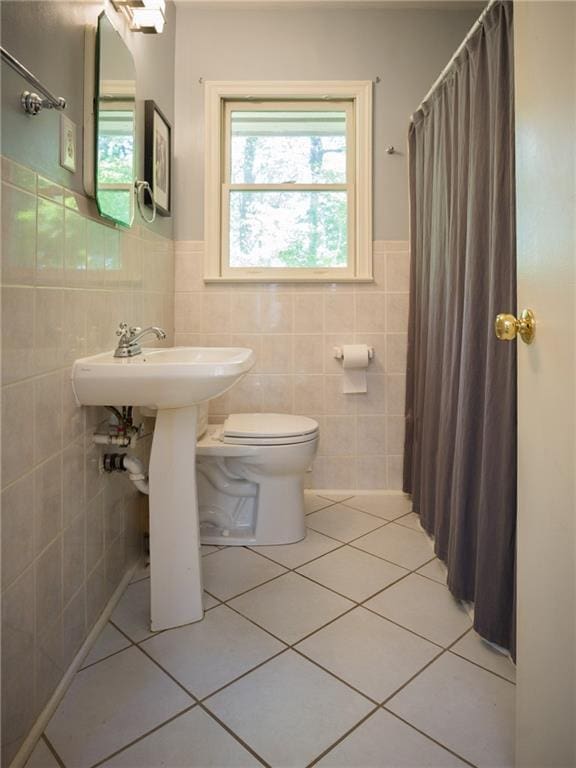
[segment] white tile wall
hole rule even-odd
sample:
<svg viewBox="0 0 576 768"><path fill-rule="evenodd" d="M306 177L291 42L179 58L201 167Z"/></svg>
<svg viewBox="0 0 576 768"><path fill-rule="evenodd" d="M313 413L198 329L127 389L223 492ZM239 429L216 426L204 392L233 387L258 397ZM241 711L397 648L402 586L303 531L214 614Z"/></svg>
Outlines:
<svg viewBox="0 0 576 768"><path fill-rule="evenodd" d="M74 404L69 377L71 363L78 357L114 347L114 329L122 319L140 325L159 324L173 334L173 243L137 226L122 232L96 219L88 200L4 158L2 162L2 632L3 643L2 764L8 764L138 551L141 539L139 498L124 478L102 478L98 471L99 449L91 444L91 435L102 416L100 409L80 409Z"/></svg>
<svg viewBox="0 0 576 768"><path fill-rule="evenodd" d="M212 417L221 421L229 412L274 411L307 414L319 420L322 436L318 456L308 483L313 488L401 489L409 264L407 241L378 241L374 243L374 284L204 284L202 277L203 242L197 241L176 241L175 314L176 344L249 346L255 350L257 361L250 374L237 386L211 404ZM376 357L368 370L368 394L342 395L342 366L333 356L333 346L361 342L375 347Z"/></svg>

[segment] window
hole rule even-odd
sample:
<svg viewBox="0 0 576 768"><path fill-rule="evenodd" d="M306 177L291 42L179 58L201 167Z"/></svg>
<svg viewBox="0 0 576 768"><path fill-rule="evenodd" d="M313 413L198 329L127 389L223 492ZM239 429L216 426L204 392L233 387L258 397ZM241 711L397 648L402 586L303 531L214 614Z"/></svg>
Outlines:
<svg viewBox="0 0 576 768"><path fill-rule="evenodd" d="M207 83L207 136L205 244L207 280L294 281L327 280L371 280L371 83L259 83Z"/></svg>

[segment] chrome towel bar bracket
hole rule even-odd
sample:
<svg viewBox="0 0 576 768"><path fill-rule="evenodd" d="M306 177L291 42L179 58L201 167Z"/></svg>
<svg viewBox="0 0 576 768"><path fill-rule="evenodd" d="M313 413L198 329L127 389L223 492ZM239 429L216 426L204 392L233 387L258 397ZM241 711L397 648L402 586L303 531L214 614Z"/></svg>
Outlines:
<svg viewBox="0 0 576 768"><path fill-rule="evenodd" d="M25 112L32 115L38 114L43 108L61 110L65 109L66 105L66 100L62 97L56 97L17 59L4 48L0 45L0 51L2 59L15 71L25 79L28 83L39 91L43 95L28 91L24 91L21 95L20 103Z"/></svg>

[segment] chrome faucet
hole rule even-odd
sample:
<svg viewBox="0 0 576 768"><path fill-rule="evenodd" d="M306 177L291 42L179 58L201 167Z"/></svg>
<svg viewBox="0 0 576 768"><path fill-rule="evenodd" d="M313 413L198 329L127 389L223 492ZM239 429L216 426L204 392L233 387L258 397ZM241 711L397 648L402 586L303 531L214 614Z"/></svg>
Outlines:
<svg viewBox="0 0 576 768"><path fill-rule="evenodd" d="M129 327L127 323L121 322L115 334L120 338L117 348L114 353L114 357L131 357L143 353L139 341L144 337L151 334L155 335L157 339L162 340L166 338L166 332L159 327L153 326L142 329L139 327Z"/></svg>

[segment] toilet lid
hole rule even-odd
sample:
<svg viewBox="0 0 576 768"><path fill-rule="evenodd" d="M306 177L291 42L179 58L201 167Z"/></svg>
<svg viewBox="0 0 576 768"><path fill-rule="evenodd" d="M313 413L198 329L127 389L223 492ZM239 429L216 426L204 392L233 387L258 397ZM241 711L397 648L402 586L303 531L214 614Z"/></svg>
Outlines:
<svg viewBox="0 0 576 768"><path fill-rule="evenodd" d="M231 414L226 420L223 426L222 436L223 442L238 442L243 441L250 442L264 440L268 442L281 443L303 442L314 438L318 431L318 422L308 417L285 414L257 413L255 414Z"/></svg>

